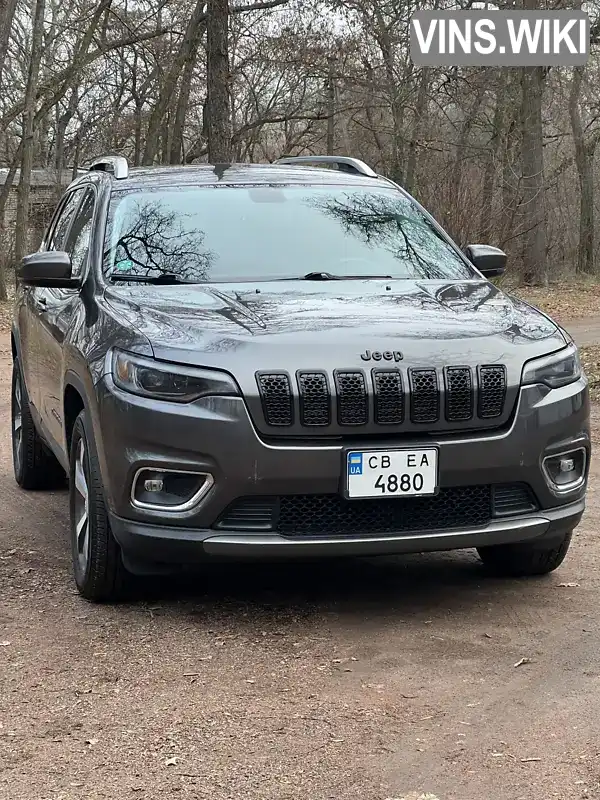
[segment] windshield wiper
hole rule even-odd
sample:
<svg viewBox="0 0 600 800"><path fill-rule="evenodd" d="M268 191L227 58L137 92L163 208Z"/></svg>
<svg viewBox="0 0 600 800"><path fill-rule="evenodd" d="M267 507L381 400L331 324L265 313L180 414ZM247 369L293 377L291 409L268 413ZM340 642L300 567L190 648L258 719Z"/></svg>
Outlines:
<svg viewBox="0 0 600 800"><path fill-rule="evenodd" d="M107 275L111 280L116 281L138 283L160 284L164 285L189 284L192 282L183 280L177 275L173 273L165 273L158 276L144 276L133 274L114 272Z"/></svg>
<svg viewBox="0 0 600 800"><path fill-rule="evenodd" d="M300 276L282 279L285 280L306 280L311 281L346 280L366 280L371 279L392 280L392 275L338 275L323 271L313 271Z"/></svg>

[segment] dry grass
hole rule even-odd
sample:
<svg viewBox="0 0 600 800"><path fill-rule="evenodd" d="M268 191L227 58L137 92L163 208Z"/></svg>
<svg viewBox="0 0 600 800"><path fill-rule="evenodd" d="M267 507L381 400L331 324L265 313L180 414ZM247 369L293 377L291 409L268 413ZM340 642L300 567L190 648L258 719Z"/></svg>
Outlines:
<svg viewBox="0 0 600 800"><path fill-rule="evenodd" d="M573 282L552 284L546 288L538 287L506 287L507 291L540 308L561 323L590 316L600 315L600 282L579 281Z"/></svg>
<svg viewBox="0 0 600 800"><path fill-rule="evenodd" d="M592 401L596 402L600 401L600 345L595 346L589 346L580 348L580 353L584 369L589 381L590 393L590 397Z"/></svg>
<svg viewBox="0 0 600 800"><path fill-rule="evenodd" d="M7 332L10 330L12 317L12 302L0 302L0 332Z"/></svg>

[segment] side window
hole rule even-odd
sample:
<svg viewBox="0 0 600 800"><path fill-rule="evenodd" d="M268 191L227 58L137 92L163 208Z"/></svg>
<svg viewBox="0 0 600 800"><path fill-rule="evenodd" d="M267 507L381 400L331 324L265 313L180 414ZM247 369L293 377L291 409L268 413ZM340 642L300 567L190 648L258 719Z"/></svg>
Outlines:
<svg viewBox="0 0 600 800"><path fill-rule="evenodd" d="M74 191L68 196L56 221L48 243L48 250L63 250L68 230L84 190L83 188Z"/></svg>
<svg viewBox="0 0 600 800"><path fill-rule="evenodd" d="M63 249L71 255L72 267L72 275L75 277L80 275L84 268L90 242L95 203L95 192L91 189L87 189L81 205L70 229L65 243Z"/></svg>

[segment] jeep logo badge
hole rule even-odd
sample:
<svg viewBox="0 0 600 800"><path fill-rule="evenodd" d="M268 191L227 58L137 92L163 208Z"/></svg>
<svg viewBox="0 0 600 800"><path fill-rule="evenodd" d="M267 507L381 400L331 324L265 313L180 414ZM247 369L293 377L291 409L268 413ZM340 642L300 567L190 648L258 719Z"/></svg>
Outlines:
<svg viewBox="0 0 600 800"><path fill-rule="evenodd" d="M397 350L393 351L383 351L385 352L367 350L360 356L363 361L371 361L369 360L379 361L383 360L388 361L393 361L397 362L403 360L403 356L402 352Z"/></svg>

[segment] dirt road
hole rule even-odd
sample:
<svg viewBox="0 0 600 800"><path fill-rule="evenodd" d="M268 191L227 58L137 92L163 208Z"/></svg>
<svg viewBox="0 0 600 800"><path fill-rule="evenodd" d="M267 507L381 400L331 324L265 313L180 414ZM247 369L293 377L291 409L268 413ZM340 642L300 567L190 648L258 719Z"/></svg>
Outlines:
<svg viewBox="0 0 600 800"><path fill-rule="evenodd" d="M600 667L598 658L600 574L598 467L594 468L589 509L564 567L548 578L531 581L488 579L471 553L280 568L216 567L186 585L147 584L143 601L118 607L91 607L77 597L71 581L67 541L67 510L65 494L24 494L14 486L9 459L9 355L5 337L0 352L0 498L0 797L12 800L118 800L190 797L217 800L382 800L431 794L440 800L569 800L600 797Z"/></svg>

